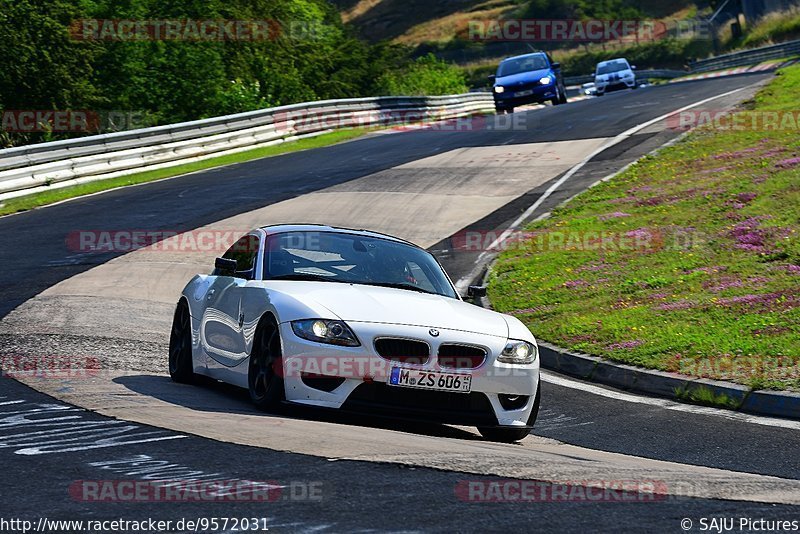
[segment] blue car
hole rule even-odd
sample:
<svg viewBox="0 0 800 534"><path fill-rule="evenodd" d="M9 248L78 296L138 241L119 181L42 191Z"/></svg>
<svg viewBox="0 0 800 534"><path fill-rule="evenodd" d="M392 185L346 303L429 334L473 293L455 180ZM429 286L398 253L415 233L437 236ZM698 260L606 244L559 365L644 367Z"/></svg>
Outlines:
<svg viewBox="0 0 800 534"><path fill-rule="evenodd" d="M544 52L538 52L504 59L499 65L496 74L489 77L494 82L492 90L497 113L512 113L515 107L535 103L543 103L549 100L554 105L567 103L566 90L559 63L553 62L550 56Z"/></svg>

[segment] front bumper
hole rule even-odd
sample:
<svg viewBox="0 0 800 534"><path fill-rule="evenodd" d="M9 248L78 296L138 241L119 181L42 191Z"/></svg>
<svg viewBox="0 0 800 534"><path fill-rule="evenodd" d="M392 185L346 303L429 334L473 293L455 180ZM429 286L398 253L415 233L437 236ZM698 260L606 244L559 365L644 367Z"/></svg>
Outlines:
<svg viewBox="0 0 800 534"><path fill-rule="evenodd" d="M505 338L439 328L440 336L433 338L426 327L347 322L362 344L358 347L342 347L311 342L297 337L288 322L281 325L281 335L283 346L283 370L287 401L301 404L379 414L410 419L474 426L526 426L533 407L539 379L539 361L523 366L504 364L495 360L508 342ZM471 393L459 393L390 386L387 382L392 367L399 367L468 374L472 376ZM412 364L386 360L378 355L373 344L376 338L386 336L424 341L430 345L430 358L424 364ZM488 354L484 363L475 369L459 369L441 368L436 356L441 343L466 344L484 348ZM509 409L504 408L502 400L508 407L507 396L518 396L520 400Z"/></svg>
<svg viewBox="0 0 800 534"><path fill-rule="evenodd" d="M636 79L621 79L617 80L602 82L596 82L596 91L601 93L606 92L625 89L633 89L636 85Z"/></svg>
<svg viewBox="0 0 800 534"><path fill-rule="evenodd" d="M541 85L531 88L519 90L513 90L507 89L502 93L497 93L493 91L494 100L496 108L506 108L517 107L528 104L537 103L543 103L546 101L557 97L557 88L555 82L547 85ZM531 93L518 96L519 92L526 92L531 90Z"/></svg>

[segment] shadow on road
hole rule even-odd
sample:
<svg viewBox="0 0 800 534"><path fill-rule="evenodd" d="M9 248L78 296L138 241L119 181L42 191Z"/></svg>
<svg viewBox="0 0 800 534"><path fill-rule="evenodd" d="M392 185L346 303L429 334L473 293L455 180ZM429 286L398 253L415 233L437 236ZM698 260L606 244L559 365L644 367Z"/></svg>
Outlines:
<svg viewBox="0 0 800 534"><path fill-rule="evenodd" d="M370 427L435 437L443 437L468 440L482 440L479 435L460 428L444 425L349 413L329 409L289 405L283 406L279 413L266 414L251 406L247 390L209 379L203 379L199 385L185 385L172 382L168 377L160 375L134 375L118 377L112 380L133 392L196 411L215 412L224 414L258 415L273 419L284 420L300 419L354 426Z"/></svg>

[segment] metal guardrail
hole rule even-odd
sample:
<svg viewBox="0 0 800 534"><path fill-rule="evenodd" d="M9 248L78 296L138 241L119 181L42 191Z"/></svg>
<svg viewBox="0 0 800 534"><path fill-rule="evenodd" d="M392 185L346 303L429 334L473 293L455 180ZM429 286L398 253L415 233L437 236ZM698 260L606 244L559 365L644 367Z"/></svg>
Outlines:
<svg viewBox="0 0 800 534"><path fill-rule="evenodd" d="M723 69L752 65L765 61L781 59L800 55L800 40L796 40L762 47L735 52L697 61L690 63L691 73L699 73Z"/></svg>
<svg viewBox="0 0 800 534"><path fill-rule="evenodd" d="M385 97L333 100L297 104L189 122L31 145L0 150L0 200L63 186L103 179L171 166L284 142L346 128L384 126L454 118L495 111L491 93L469 93L436 97Z"/></svg>
<svg viewBox="0 0 800 534"><path fill-rule="evenodd" d="M655 78L660 79L671 79L687 75L689 72L677 70L642 70L640 71L636 71L636 77L639 79L651 79ZM580 85L585 83L594 82L594 77L593 73L588 75L567 77L565 79L565 84L570 85Z"/></svg>

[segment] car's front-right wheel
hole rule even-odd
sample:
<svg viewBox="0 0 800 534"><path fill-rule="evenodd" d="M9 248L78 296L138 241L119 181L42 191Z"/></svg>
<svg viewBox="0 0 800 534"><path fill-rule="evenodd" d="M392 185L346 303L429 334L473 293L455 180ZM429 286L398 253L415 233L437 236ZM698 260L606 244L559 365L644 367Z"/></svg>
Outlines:
<svg viewBox="0 0 800 534"><path fill-rule="evenodd" d="M513 443L521 440L528 436L537 419L539 410L541 393L541 382L539 382L534 400L534 405L527 423L527 427L519 429L515 428L485 427L478 427L480 434L485 438L490 441L506 443Z"/></svg>

